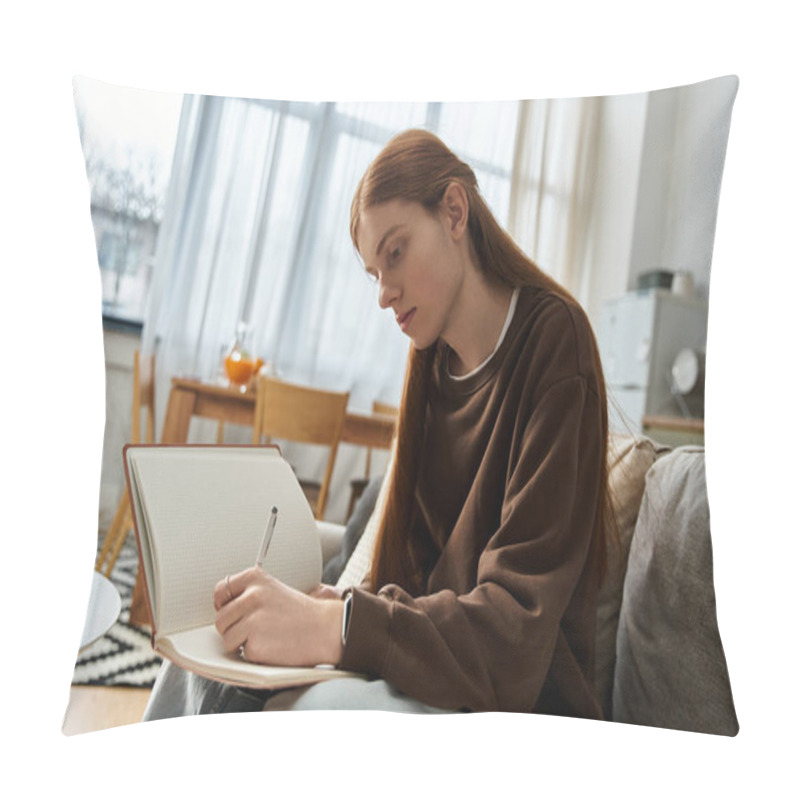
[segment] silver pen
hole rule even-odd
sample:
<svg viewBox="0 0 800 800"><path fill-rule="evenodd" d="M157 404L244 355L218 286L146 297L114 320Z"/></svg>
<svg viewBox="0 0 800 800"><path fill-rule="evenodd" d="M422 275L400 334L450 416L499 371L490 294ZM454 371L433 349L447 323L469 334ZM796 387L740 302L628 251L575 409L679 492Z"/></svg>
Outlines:
<svg viewBox="0 0 800 800"><path fill-rule="evenodd" d="M273 506L268 520L257 557L256 562L256 567L261 568L267 552L276 524L278 511L277 507Z"/></svg>

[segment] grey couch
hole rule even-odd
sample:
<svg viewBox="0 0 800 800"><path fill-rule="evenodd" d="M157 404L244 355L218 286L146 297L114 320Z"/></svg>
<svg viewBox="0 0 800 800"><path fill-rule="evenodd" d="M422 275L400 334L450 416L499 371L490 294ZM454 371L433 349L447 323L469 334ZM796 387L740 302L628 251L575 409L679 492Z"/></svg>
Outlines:
<svg viewBox="0 0 800 800"><path fill-rule="evenodd" d="M609 546L607 574L599 597L596 655L596 692L607 719L619 722L733 736L739 731L724 653L717 626L704 449L693 445L671 449L643 437L613 435L609 447L609 474L620 541ZM368 487L346 527L320 523L326 582L347 586L359 582L367 570L385 487L379 480Z"/></svg>

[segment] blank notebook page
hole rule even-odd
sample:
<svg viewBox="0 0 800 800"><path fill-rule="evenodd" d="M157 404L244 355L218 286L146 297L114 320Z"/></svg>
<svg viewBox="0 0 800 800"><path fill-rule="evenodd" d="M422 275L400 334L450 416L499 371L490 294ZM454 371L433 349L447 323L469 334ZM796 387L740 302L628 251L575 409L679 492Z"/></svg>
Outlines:
<svg viewBox="0 0 800 800"><path fill-rule="evenodd" d="M214 622L213 591L217 582L254 564L271 508L276 505L279 510L277 523L263 569L298 590L308 591L318 584L321 573L321 553L313 513L288 463L272 448L209 448L134 448L127 452L135 473L151 536L156 588L153 601L156 630L161 634Z"/></svg>

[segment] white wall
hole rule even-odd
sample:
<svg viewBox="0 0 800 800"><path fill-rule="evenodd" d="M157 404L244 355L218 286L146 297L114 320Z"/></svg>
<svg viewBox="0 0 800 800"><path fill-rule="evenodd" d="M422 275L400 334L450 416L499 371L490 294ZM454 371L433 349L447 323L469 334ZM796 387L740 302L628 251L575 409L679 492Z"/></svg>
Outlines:
<svg viewBox="0 0 800 800"><path fill-rule="evenodd" d="M666 90L650 92L641 155L641 172L638 191L633 241L630 254L629 289L635 289L638 274L654 269L683 270L692 273L698 295L708 298L710 270L717 215L717 202L723 170L731 108L737 85L735 77L683 87L680 91Z"/></svg>
<svg viewBox="0 0 800 800"><path fill-rule="evenodd" d="M102 458L99 509L99 528L104 532L109 526L124 486L124 472L122 464L122 447L129 440L132 420L133 366L134 351L140 346L139 334L104 329L106 414Z"/></svg>
<svg viewBox="0 0 800 800"><path fill-rule="evenodd" d="M603 301L623 294L627 288L630 257L630 243L635 222L643 137L647 113L647 94L607 97L603 105L600 137L598 143L598 162L601 166L595 185L595 210L587 257L592 276L584 304L593 326L597 329Z"/></svg>

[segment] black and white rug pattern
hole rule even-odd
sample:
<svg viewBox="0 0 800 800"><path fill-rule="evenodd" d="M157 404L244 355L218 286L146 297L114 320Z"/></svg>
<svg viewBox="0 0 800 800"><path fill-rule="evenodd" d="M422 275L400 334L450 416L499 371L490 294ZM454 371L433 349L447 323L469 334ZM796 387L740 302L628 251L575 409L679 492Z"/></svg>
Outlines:
<svg viewBox="0 0 800 800"><path fill-rule="evenodd" d="M121 686L151 688L162 660L152 649L149 630L130 625L128 621L137 568L137 552L133 534L130 532L113 569L110 578L120 593L122 602L119 619L105 635L80 654L75 667L72 683L76 685Z"/></svg>

